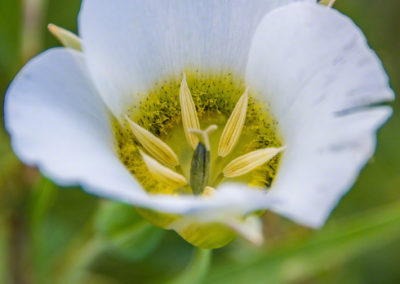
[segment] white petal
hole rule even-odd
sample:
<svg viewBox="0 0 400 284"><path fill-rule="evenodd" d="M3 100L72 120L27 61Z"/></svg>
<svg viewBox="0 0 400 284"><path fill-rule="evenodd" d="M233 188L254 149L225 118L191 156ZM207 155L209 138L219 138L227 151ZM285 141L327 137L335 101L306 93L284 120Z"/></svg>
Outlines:
<svg viewBox="0 0 400 284"><path fill-rule="evenodd" d="M274 8L297 1L315 2L315 0L217 0L130 0L85 0L80 15L80 32L83 42L83 47L90 71L98 88L106 103L117 117L131 104L137 94L146 92L157 81L161 81L169 76L178 75L186 68L218 71L225 70L242 74L246 63L249 47L253 33L262 17Z"/></svg>
<svg viewBox="0 0 400 284"><path fill-rule="evenodd" d="M125 188L129 188L133 192L142 192L135 181L121 164L114 153L113 137L110 126L110 118L100 98L91 84L86 71L82 55L75 51L60 48L50 50L34 59L26 65L14 81L6 94L5 113L6 126L11 136L13 149L21 160L32 166L37 166L48 176L58 183L66 186L82 184L87 189L101 196L120 198ZM121 188L121 192L116 189Z"/></svg>
<svg viewBox="0 0 400 284"><path fill-rule="evenodd" d="M99 196L117 200L158 211L176 214L193 214L207 217L210 221L220 219L221 214L228 216L239 216L252 211L253 207L268 206L267 195L258 191L250 191L245 188L223 188L210 197L199 198L195 197L180 197L161 195L149 195L143 191L135 180L118 159L114 151L114 140L110 125L110 118L100 98L92 86L86 71L83 56L78 52L61 48L50 50L34 59L26 65L11 85L6 95L5 112L6 127L11 136L13 149L21 160L32 166L38 166L43 173L62 186L81 185L86 191Z"/></svg>
<svg viewBox="0 0 400 284"><path fill-rule="evenodd" d="M276 114L281 120L292 115L293 111L308 112L310 107L324 105L332 111L339 112L366 105L394 99L394 95L388 86L388 79L380 61L375 54L367 45L365 37L352 21L335 10L321 5L302 3L295 3L273 11L264 18L258 28L254 37L248 61L246 76L250 87L260 90L271 104Z"/></svg>
<svg viewBox="0 0 400 284"><path fill-rule="evenodd" d="M249 86L261 93L271 106L281 126L287 147L278 175L270 195L279 199L280 203L274 207L276 211L307 225L314 226L321 226L337 202L350 188L364 165L374 152L376 131L391 115L391 109L387 107L371 108L368 105L394 99L394 95L389 86L387 76L378 58L368 47L364 36L351 20L334 10L322 6L303 3L297 3L275 10L264 18L256 32L250 53L246 76Z"/></svg>

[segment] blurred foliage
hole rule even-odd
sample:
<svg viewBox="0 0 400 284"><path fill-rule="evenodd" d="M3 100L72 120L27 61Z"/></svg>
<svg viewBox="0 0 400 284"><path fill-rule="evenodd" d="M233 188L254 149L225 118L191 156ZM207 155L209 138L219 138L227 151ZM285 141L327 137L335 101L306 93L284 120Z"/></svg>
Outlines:
<svg viewBox="0 0 400 284"><path fill-rule="evenodd" d="M298 240L294 239L270 249L268 253L255 253L250 256L241 256L241 259L248 258L234 265L228 262L219 262L208 278L210 283L244 283L246 279L254 279L251 283L265 283L298 282L306 280L310 277L333 267L343 265L360 253L378 248L384 243L397 240L400 236L400 202L381 209L377 209L350 218L346 218L328 226L324 229L306 240Z"/></svg>
<svg viewBox="0 0 400 284"><path fill-rule="evenodd" d="M61 189L50 181L38 175L37 171L22 166L13 153L2 121L0 125L0 283L164 283L170 280L186 282L202 275L207 265L207 253L194 254L194 249L173 232L160 230L140 218L130 206L105 201L89 195L76 188ZM400 257L400 150L400 130L399 101L394 104L395 114L379 133L377 153L367 166L351 192L345 196L324 228L317 232L300 227L269 212L264 217L266 244L260 248L255 248L241 240L237 240L227 247L215 251L210 270L205 283L400 283L398 264ZM398 17L400 10L400 2L375 0L338 0L335 7L352 18L359 25L366 35L372 48L378 53L391 79L392 86L396 92L400 91L400 31ZM23 2L19 0L0 0L0 93L4 94L9 84L26 59L23 52L29 38L23 37ZM36 24L43 39L28 51L33 55L58 43L46 30L46 25L51 22L76 32L80 0L37 0L44 5Z"/></svg>
<svg viewBox="0 0 400 284"><path fill-rule="evenodd" d="M164 230L154 226L139 216L132 208L132 206L113 202L106 202L99 208L99 212L96 217L94 226L96 231L98 234L108 246L111 251L123 258L133 261L141 260L149 254L159 243L164 232Z"/></svg>
<svg viewBox="0 0 400 284"><path fill-rule="evenodd" d="M0 1L0 46L0 73L2 86L2 90L20 66L20 49L21 45L20 34L22 19L21 10L21 1L14 1L6 0L4 1Z"/></svg>

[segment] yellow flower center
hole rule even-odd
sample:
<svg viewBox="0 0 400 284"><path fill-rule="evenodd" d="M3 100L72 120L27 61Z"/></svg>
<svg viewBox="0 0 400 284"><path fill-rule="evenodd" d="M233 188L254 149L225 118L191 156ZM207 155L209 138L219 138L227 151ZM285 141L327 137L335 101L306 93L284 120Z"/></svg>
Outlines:
<svg viewBox="0 0 400 284"><path fill-rule="evenodd" d="M123 125L114 120L114 128L118 156L123 163L148 193L181 194L193 194L192 184L197 168L202 169L202 164L193 163L194 155L198 143L206 144L209 155L209 175L204 186L204 195L210 195L211 189L218 190L219 182L234 181L265 188L270 187L278 170L281 149L283 141L279 133L277 121L272 117L267 106L257 99L257 95L245 87L244 82L230 74L201 74L197 72L186 72L185 78L172 78L158 83L134 105L128 111ZM217 125L206 134L209 141L204 141L202 131L213 125Z"/></svg>

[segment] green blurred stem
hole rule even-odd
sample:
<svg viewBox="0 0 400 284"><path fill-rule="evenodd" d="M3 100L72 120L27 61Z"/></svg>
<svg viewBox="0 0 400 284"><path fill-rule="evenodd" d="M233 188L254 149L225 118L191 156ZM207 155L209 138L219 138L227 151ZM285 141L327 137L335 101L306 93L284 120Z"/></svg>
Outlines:
<svg viewBox="0 0 400 284"><path fill-rule="evenodd" d="M27 249L26 245L27 241L26 226L25 221L18 212L13 212L9 219L10 232L9 245L9 261L11 277L11 283L20 284L30 283L30 272L28 268L29 266L29 258L27 254Z"/></svg>
<svg viewBox="0 0 400 284"><path fill-rule="evenodd" d="M23 14L22 43L22 59L25 61L29 59L36 54L41 51L43 45L43 41L44 31L46 31L45 26L44 18L46 15L47 0L23 0Z"/></svg>
<svg viewBox="0 0 400 284"><path fill-rule="evenodd" d="M56 276L56 283L80 283L84 277L90 264L103 252L106 246L102 240L98 238L90 238L72 249L70 254L66 256Z"/></svg>
<svg viewBox="0 0 400 284"><path fill-rule="evenodd" d="M198 284L202 283L209 270L211 262L212 256L212 250L207 250L199 248L196 248L194 256L192 260L183 272L176 278L169 282L169 284L184 284L189 283L194 284Z"/></svg>

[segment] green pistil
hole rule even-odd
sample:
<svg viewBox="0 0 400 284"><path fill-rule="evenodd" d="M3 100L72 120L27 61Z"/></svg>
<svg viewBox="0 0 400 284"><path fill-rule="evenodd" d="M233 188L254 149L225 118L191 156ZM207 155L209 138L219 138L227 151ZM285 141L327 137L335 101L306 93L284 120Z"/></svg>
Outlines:
<svg viewBox="0 0 400 284"><path fill-rule="evenodd" d="M201 194L206 186L207 186L209 181L210 161L210 152L203 143L199 142L194 152L191 164L190 177L190 185L194 194L197 195Z"/></svg>

